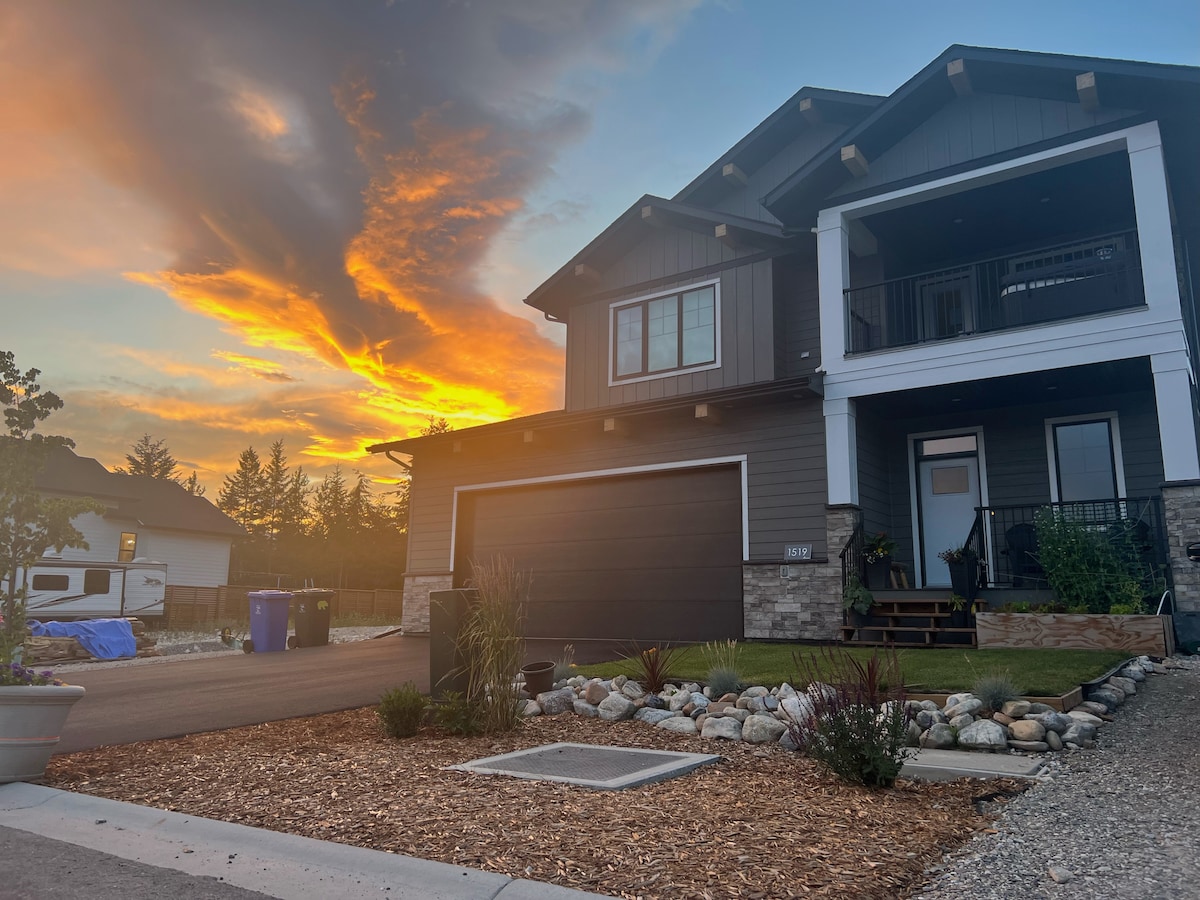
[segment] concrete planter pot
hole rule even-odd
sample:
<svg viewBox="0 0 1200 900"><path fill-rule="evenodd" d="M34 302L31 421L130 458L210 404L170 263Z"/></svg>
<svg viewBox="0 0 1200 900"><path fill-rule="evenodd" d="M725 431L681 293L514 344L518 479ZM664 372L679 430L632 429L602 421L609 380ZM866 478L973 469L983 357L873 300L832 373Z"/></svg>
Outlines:
<svg viewBox="0 0 1200 900"><path fill-rule="evenodd" d="M0 783L41 779L72 707L85 693L85 688L77 685L55 686L20 686L0 686Z"/></svg>

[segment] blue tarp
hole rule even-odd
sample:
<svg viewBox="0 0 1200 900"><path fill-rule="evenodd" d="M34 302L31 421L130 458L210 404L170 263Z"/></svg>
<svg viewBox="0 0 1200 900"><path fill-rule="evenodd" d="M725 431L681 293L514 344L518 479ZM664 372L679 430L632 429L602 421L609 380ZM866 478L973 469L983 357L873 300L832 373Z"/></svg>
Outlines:
<svg viewBox="0 0 1200 900"><path fill-rule="evenodd" d="M87 620L75 622L40 622L32 619L27 623L34 637L74 637L91 656L100 659L113 659L136 656L136 642L130 624L125 618Z"/></svg>

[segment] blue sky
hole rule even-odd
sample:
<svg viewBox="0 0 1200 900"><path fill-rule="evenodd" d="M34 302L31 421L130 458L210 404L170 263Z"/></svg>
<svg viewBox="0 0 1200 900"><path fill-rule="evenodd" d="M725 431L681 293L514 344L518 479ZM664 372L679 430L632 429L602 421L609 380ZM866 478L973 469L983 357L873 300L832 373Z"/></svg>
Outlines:
<svg viewBox="0 0 1200 900"><path fill-rule="evenodd" d="M560 405L562 333L519 302L643 193L671 196L803 85L888 95L952 43L1200 65L1200 3L812 3L766 0L623 2L618 1L498 0L484 4L298 4L283 20L276 5L98 0L84 8L27 0L0 10L0 82L23 90L0 92L0 113L10 125L0 136L0 349L11 349L69 403L57 426L110 467L144 431L161 438L214 489L244 446L285 438L292 460L318 476L336 462L381 477L395 472L391 464L363 456L364 445L410 434L430 415L444 415L459 427Z"/></svg>

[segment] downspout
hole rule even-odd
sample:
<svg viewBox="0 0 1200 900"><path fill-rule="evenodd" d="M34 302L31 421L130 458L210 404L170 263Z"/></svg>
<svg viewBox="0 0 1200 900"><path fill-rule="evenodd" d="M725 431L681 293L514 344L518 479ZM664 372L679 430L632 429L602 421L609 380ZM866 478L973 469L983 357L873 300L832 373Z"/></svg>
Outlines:
<svg viewBox="0 0 1200 900"><path fill-rule="evenodd" d="M392 450L385 450L385 456L398 465L407 472L411 473L412 463L407 463L393 455Z"/></svg>

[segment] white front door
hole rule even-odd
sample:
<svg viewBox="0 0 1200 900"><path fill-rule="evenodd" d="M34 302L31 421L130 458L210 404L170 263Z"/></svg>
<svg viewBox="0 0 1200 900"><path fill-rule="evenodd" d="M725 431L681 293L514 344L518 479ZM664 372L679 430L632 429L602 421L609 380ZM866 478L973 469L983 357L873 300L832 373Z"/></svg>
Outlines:
<svg viewBox="0 0 1200 900"><path fill-rule="evenodd" d="M976 506L981 506L978 461L975 456L959 456L943 459L922 459L918 462L919 510L924 586L950 586L949 568L937 555L942 551L963 545L974 523Z"/></svg>

